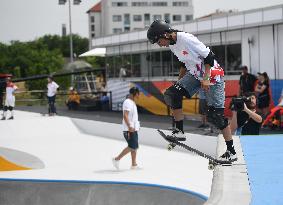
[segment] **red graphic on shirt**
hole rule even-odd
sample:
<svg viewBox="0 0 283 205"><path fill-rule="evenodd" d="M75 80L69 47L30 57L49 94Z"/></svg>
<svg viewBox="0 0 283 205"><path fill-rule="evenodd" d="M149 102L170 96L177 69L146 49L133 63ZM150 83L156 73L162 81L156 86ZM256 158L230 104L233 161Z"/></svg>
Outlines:
<svg viewBox="0 0 283 205"><path fill-rule="evenodd" d="M183 50L182 53L184 55L188 55L188 52L185 50Z"/></svg>

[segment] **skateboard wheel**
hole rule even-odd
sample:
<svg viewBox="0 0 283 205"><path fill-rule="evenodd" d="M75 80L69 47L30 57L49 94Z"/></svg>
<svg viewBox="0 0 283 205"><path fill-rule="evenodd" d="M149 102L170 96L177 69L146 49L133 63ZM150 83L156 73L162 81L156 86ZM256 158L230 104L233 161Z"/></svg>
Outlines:
<svg viewBox="0 0 283 205"><path fill-rule="evenodd" d="M174 147L172 144L169 144L167 148L170 152Z"/></svg>
<svg viewBox="0 0 283 205"><path fill-rule="evenodd" d="M213 170L215 168L215 164L214 163L210 161L208 165L208 169L211 170Z"/></svg>

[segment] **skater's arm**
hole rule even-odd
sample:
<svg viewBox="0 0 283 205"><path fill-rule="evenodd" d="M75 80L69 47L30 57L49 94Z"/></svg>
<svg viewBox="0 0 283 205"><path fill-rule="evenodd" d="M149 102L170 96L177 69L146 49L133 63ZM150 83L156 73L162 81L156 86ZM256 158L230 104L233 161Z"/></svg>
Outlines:
<svg viewBox="0 0 283 205"><path fill-rule="evenodd" d="M179 71L179 75L178 79L179 81L182 77L183 79L183 77L186 73L186 68L183 66L181 66Z"/></svg>

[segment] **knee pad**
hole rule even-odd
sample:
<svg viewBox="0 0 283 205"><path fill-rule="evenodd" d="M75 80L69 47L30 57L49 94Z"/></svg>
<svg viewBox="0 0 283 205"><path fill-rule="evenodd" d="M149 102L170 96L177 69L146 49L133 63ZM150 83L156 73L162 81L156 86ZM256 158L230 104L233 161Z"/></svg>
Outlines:
<svg viewBox="0 0 283 205"><path fill-rule="evenodd" d="M3 110L6 111L8 110L8 106L4 106Z"/></svg>
<svg viewBox="0 0 283 205"><path fill-rule="evenodd" d="M177 84L174 84L165 91L164 96L164 100L165 102L170 108L175 109L181 109L182 107L182 102L183 96L189 97L188 96L187 91L181 86Z"/></svg>
<svg viewBox="0 0 283 205"><path fill-rule="evenodd" d="M225 129L228 125L228 120L224 115L224 108L215 108L211 106L210 106L207 112L207 120L214 125L219 129L221 130Z"/></svg>
<svg viewBox="0 0 283 205"><path fill-rule="evenodd" d="M12 111L13 109L12 105L11 107L10 105L8 108L9 111Z"/></svg>

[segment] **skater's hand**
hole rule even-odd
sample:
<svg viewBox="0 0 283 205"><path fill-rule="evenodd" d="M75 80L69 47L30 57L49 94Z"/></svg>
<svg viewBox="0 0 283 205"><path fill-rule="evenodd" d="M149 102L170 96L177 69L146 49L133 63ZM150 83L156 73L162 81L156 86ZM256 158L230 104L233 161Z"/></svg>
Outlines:
<svg viewBox="0 0 283 205"><path fill-rule="evenodd" d="M209 86L213 84L209 82L211 81L209 80L202 80L201 83L202 90L203 88L206 92L207 91L209 90Z"/></svg>

